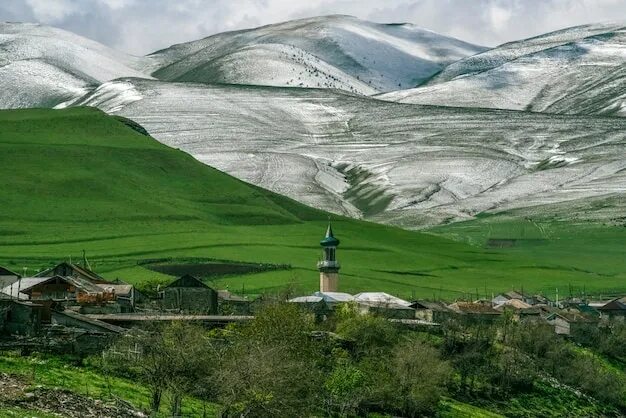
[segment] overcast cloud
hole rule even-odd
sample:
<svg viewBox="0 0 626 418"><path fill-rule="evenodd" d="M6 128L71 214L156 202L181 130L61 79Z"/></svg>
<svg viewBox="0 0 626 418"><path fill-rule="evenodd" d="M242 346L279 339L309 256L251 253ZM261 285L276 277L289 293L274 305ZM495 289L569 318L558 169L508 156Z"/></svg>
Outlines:
<svg viewBox="0 0 626 418"><path fill-rule="evenodd" d="M377 22L409 22L434 31L486 46L492 46L512 40L524 38L570 26L605 21L626 20L626 0L364 0L106 0L0 0L0 21L15 21L38 22L62 28L93 39L120 50L135 54L146 54L173 44L193 40L224 31L253 27L297 18L330 14L346 14Z"/></svg>

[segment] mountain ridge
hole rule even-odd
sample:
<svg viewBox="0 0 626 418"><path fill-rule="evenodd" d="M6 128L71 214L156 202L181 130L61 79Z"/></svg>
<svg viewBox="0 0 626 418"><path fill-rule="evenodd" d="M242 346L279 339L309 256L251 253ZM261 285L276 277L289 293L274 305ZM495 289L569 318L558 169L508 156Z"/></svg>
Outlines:
<svg viewBox="0 0 626 418"><path fill-rule="evenodd" d="M600 114L626 116L626 72L623 65L626 60L626 24L620 22L568 28L524 40L510 42L476 55L462 59L448 66L424 85L414 89L393 92L376 96L381 99L409 103L448 106L494 108L554 113L579 114Z"/></svg>

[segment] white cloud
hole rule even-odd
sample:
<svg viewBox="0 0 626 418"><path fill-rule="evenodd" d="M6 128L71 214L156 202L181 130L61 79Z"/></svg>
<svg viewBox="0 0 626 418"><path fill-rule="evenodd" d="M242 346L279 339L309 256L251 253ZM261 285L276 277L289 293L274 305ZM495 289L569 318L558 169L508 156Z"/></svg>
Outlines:
<svg viewBox="0 0 626 418"><path fill-rule="evenodd" d="M30 7L34 16L42 22L57 21L62 19L67 16L77 12L81 8L72 0L26 0L26 4Z"/></svg>

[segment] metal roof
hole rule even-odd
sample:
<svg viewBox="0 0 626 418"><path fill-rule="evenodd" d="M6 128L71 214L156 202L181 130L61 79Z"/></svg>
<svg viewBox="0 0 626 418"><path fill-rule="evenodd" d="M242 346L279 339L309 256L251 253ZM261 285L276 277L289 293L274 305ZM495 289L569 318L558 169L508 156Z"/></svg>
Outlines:
<svg viewBox="0 0 626 418"><path fill-rule="evenodd" d="M358 302L378 303L382 305L393 304L409 307L412 303L399 298L384 292L361 292L354 296L354 300Z"/></svg>
<svg viewBox="0 0 626 418"><path fill-rule="evenodd" d="M322 292L318 291L313 294L313 296L317 296L321 297L326 302L347 302L354 301L354 297L348 293L336 292Z"/></svg>
<svg viewBox="0 0 626 418"><path fill-rule="evenodd" d="M318 303L324 300L323 297L319 296L311 295L313 296L303 296L290 299L288 302L293 303Z"/></svg>
<svg viewBox="0 0 626 418"><path fill-rule="evenodd" d="M27 300L28 296L22 292L33 287L50 279L50 277L26 277L28 278L23 278L12 284L3 288L1 291L2 293L6 294L15 299L22 299Z"/></svg>

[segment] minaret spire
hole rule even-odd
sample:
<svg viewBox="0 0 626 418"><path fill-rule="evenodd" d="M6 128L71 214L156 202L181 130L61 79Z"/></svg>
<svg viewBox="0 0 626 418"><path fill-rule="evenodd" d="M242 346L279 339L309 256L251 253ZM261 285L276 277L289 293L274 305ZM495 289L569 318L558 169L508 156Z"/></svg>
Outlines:
<svg viewBox="0 0 626 418"><path fill-rule="evenodd" d="M320 292L336 292L338 288L339 273L340 265L336 258L336 250L340 242L333 234L332 225L329 217L328 225L325 236L320 242L320 244L323 248L323 259L319 261L317 266L320 273Z"/></svg>

